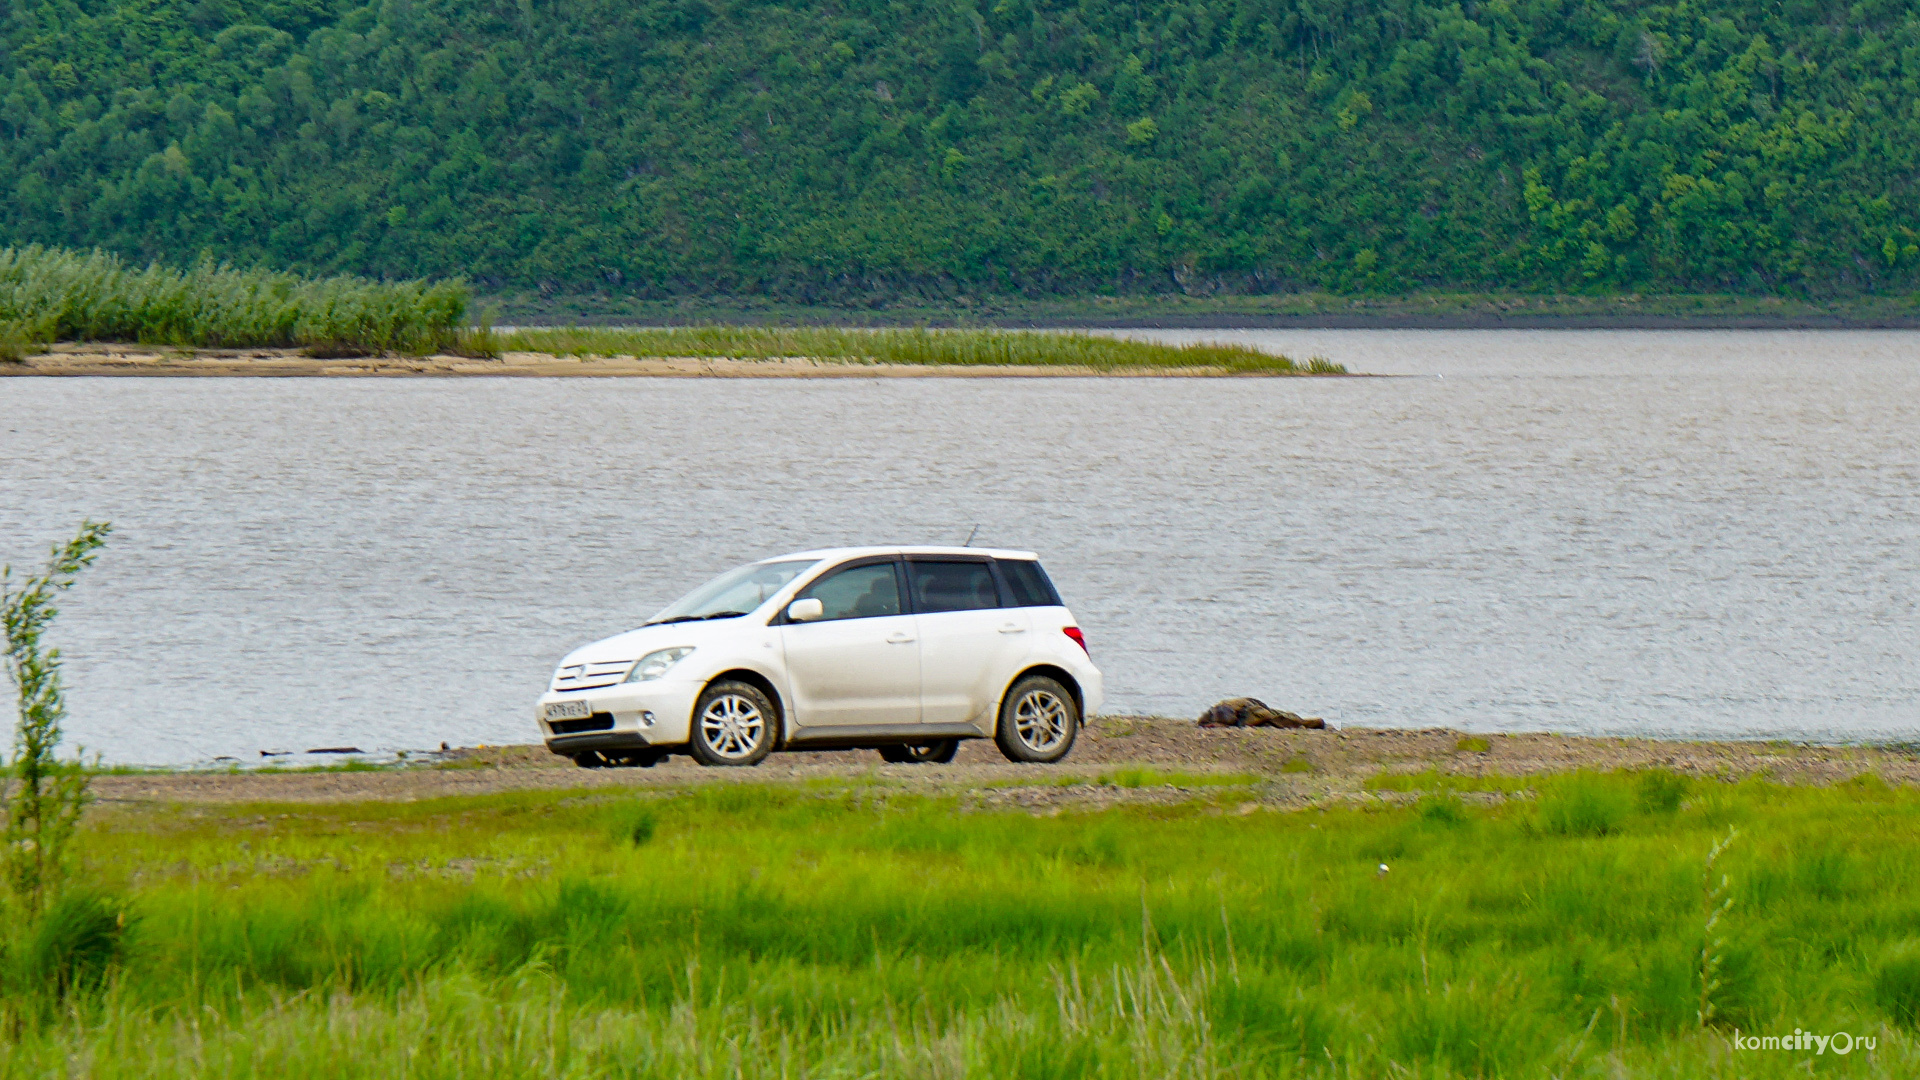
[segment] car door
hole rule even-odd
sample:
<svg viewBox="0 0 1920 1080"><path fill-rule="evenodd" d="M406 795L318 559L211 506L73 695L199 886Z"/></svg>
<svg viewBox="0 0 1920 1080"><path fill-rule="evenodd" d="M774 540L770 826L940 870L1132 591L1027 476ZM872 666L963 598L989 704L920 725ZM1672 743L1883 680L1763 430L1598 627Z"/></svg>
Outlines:
<svg viewBox="0 0 1920 1080"><path fill-rule="evenodd" d="M794 599L819 599L824 610L821 618L807 622L784 622L780 629L797 737L805 739L812 729L916 723L920 717L920 649L914 617L904 610L897 561L887 557L864 560L835 568L799 592Z"/></svg>
<svg viewBox="0 0 1920 1080"><path fill-rule="evenodd" d="M1029 616L1022 609L1001 606L1000 592L990 559L954 556L919 556L908 559L907 568L921 650L921 717L923 724L972 724L984 733L992 731L994 705L1028 650Z"/></svg>

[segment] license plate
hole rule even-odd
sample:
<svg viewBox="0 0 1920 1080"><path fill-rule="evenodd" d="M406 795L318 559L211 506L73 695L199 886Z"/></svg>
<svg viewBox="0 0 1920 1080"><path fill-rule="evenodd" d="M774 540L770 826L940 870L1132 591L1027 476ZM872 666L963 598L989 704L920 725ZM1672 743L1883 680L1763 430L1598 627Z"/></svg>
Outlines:
<svg viewBox="0 0 1920 1080"><path fill-rule="evenodd" d="M564 701L550 703L545 706L544 718L548 721L567 719L584 719L590 716L591 710L589 703L584 701Z"/></svg>

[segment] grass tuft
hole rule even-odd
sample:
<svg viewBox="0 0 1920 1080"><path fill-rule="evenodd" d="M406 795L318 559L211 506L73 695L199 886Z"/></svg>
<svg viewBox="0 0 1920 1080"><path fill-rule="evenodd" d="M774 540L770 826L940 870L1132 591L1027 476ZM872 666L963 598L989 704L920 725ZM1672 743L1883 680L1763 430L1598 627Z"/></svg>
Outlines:
<svg viewBox="0 0 1920 1080"><path fill-rule="evenodd" d="M1873 988L1876 1001L1898 1025L1910 1031L1920 1031L1920 939L1909 938L1890 947L1882 958L1875 973Z"/></svg>
<svg viewBox="0 0 1920 1080"><path fill-rule="evenodd" d="M21 972L31 993L35 989L60 1000L99 986L121 955L127 918L123 902L106 893L87 889L79 889L59 895L28 931Z"/></svg>
<svg viewBox="0 0 1920 1080"><path fill-rule="evenodd" d="M1455 748L1457 752L1478 753L1488 753L1491 749L1490 741L1484 737L1474 736L1467 736L1457 741Z"/></svg>
<svg viewBox="0 0 1920 1080"><path fill-rule="evenodd" d="M630 805L617 810L613 817L612 831L617 841L625 843L635 848L644 847L653 840L658 829L658 816L651 807Z"/></svg>
<svg viewBox="0 0 1920 1080"><path fill-rule="evenodd" d="M1553 783L1539 799L1537 818L1540 828L1548 834L1575 837L1599 837L1618 832L1633 811L1632 797L1617 782L1592 773L1574 773Z"/></svg>
<svg viewBox="0 0 1920 1080"><path fill-rule="evenodd" d="M1425 796L1416 803L1415 812L1423 821L1444 826L1451 826L1463 824L1468 820L1464 804L1457 795L1449 794Z"/></svg>
<svg viewBox="0 0 1920 1080"><path fill-rule="evenodd" d="M1686 778L1665 770L1651 770L1640 774L1636 784L1636 796L1641 812L1655 814L1670 814L1678 811L1691 789L1691 782Z"/></svg>

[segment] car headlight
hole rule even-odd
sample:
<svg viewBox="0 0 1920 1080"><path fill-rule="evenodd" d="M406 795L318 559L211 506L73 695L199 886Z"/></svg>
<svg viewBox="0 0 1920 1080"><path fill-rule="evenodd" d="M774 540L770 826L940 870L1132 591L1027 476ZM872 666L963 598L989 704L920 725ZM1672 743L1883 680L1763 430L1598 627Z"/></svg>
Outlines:
<svg viewBox="0 0 1920 1080"><path fill-rule="evenodd" d="M636 662L624 681L630 683L649 681L660 678L676 663L694 651L693 647L677 647L655 651L646 655Z"/></svg>

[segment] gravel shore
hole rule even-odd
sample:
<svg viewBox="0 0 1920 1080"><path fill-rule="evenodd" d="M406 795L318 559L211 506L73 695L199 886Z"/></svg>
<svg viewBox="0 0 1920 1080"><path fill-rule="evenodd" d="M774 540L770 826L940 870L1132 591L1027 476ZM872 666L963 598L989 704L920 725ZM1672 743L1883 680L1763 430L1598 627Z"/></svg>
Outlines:
<svg viewBox="0 0 1920 1080"><path fill-rule="evenodd" d="M968 742L949 765L885 765L873 751L776 754L754 769L704 769L679 756L651 769L581 769L535 745L456 749L417 764L357 772L180 772L99 776L93 788L103 807L139 805L404 801L529 790L676 789L711 783L802 782L833 788L870 783L960 799L965 806L1014 805L1034 810L1185 801L1198 792L1241 791L1243 808L1294 808L1340 802L1404 801L1410 794L1366 789L1366 780L1382 773L1442 772L1470 776L1522 777L1561 771L1661 768L1694 777L1733 781L1758 776L1793 784L1832 784L1870 773L1890 784L1920 783L1920 755L1909 749L1572 737L1543 734L1471 736L1457 731L1200 729L1190 720L1119 716L1097 718L1065 762L1053 766L1011 765L986 741ZM1128 769L1154 769L1158 777L1126 776Z"/></svg>

